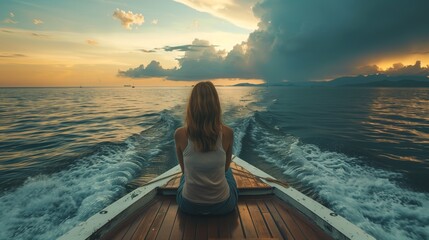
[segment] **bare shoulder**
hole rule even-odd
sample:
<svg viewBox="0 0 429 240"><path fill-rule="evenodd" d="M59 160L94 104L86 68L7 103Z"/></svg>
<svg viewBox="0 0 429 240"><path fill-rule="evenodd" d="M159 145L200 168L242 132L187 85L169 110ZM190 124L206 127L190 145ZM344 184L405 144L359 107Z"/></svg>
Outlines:
<svg viewBox="0 0 429 240"><path fill-rule="evenodd" d="M232 139L234 134L233 129L225 125L223 125L222 128L222 132L226 139Z"/></svg>
<svg viewBox="0 0 429 240"><path fill-rule="evenodd" d="M174 137L176 141L186 139L186 129L183 127L179 127L181 128L177 128L175 132Z"/></svg>

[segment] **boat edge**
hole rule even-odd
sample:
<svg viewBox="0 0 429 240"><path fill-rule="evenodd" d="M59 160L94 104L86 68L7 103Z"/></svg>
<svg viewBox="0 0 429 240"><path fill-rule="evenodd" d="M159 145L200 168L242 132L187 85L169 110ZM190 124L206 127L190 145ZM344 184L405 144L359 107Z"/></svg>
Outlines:
<svg viewBox="0 0 429 240"><path fill-rule="evenodd" d="M126 216L147 204L156 196L158 187L164 185L172 178L174 173L180 173L180 168L178 164L176 166L165 172L154 179L148 184L142 187L140 187L127 194L92 216L84 222L80 223L63 235L58 238L60 240L92 239L97 239L105 233L109 229L113 228L123 220Z"/></svg>
<svg viewBox="0 0 429 240"><path fill-rule="evenodd" d="M83 239L97 239L110 229L116 226L129 214L149 203L157 193L157 188L167 183L170 179L174 177L174 173L180 173L180 165L176 166L167 171L154 179L146 186L140 187L129 193L97 213L84 222L80 223L59 238L60 240ZM287 188L281 185L261 179L263 181L274 188L273 193L278 197L288 203L314 222L319 227L335 239L370 240L376 240L371 236L360 228L355 225L326 207L300 192L292 187ZM238 165L242 166L253 174L261 177L270 178L274 178L265 172L236 156L234 156L234 162Z"/></svg>
<svg viewBox="0 0 429 240"><path fill-rule="evenodd" d="M281 185L261 179L263 181L274 188L274 194L278 197L294 207L309 218L323 230L335 239L360 240L374 240L376 239L357 226L328 208L290 186L287 188ZM253 174L265 178L275 178L270 175L236 156L234 159L235 163L245 168Z"/></svg>

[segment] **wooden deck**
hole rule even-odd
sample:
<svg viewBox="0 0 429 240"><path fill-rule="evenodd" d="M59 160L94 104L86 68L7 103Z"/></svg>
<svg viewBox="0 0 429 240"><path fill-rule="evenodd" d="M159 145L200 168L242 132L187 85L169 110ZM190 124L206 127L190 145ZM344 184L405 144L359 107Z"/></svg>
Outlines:
<svg viewBox="0 0 429 240"><path fill-rule="evenodd" d="M108 240L133 239L227 239L294 239L298 240L305 239L332 239L302 214L272 194L261 195L241 196L242 192L246 190L268 190L272 188L238 165L232 164L232 168L240 193L238 205L232 213L222 216L194 216L185 214L179 211L174 195L166 196L159 194L147 205L128 218L101 238ZM179 184L180 175L170 181L161 189L161 193L175 190Z"/></svg>

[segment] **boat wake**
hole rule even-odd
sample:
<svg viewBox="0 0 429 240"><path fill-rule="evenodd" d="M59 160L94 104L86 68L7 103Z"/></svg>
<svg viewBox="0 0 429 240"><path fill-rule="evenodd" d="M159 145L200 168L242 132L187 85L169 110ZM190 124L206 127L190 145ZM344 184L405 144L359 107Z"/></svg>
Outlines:
<svg viewBox="0 0 429 240"><path fill-rule="evenodd" d="M299 138L280 132L278 128L265 124L259 116L260 112L253 116L244 124L240 124L246 132L235 133L237 136L248 135L254 152L258 159L251 162L258 166L257 162L266 161L280 169L288 181L292 181L292 185L314 198L358 226L378 239L429 239L429 194L406 189L400 185L402 174L369 166L358 158L351 157L341 153L321 150L318 146L301 142ZM246 147L245 142L237 148L238 152Z"/></svg>
<svg viewBox="0 0 429 240"><path fill-rule="evenodd" d="M368 166L362 159L351 157L341 153L323 150L315 145L304 143L297 137L283 133L275 124L263 122L262 112L243 111L238 116L229 116L228 123L234 130L235 137L233 153L237 155L250 155L244 159L256 165L268 164L281 172L281 176L275 175L289 181L293 186L306 193L374 236L378 239L429 239L429 194L414 191L400 186L402 174ZM160 174L176 164L173 135L175 130L180 124L178 110L173 109L151 114L151 125L145 125L145 130L129 137L123 142L118 143L106 142L88 147L88 152L83 153L64 169L52 174L43 174L27 179L20 187L1 193L0 198L0 239L55 239L124 195L132 185L135 189L141 181L136 181L144 176L143 181ZM230 112L237 112L235 108Z"/></svg>
<svg viewBox="0 0 429 240"><path fill-rule="evenodd" d="M164 111L159 114L159 121L151 127L140 133L132 136L122 143L112 143L108 142L97 144L90 153L86 153L74 161L69 168L49 175L40 175L28 179L20 187L3 193L0 197L0 239L55 239L121 197L126 193L126 185L153 164L152 160L163 154L167 149L172 147L174 130L179 123L170 112Z"/></svg>

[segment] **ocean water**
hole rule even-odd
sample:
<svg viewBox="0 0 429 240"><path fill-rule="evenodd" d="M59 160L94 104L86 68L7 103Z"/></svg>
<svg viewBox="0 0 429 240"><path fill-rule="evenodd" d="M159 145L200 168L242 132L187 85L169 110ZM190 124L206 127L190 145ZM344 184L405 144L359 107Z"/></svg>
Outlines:
<svg viewBox="0 0 429 240"><path fill-rule="evenodd" d="M218 87L224 113L224 122L232 127L235 133L234 152L242 158L292 185L343 216L379 239L429 239L429 103L429 89L309 88L294 88ZM185 107L191 88L9 88L0 90L0 239L55 239L127 193L177 164L174 149L173 133L183 122Z"/></svg>

